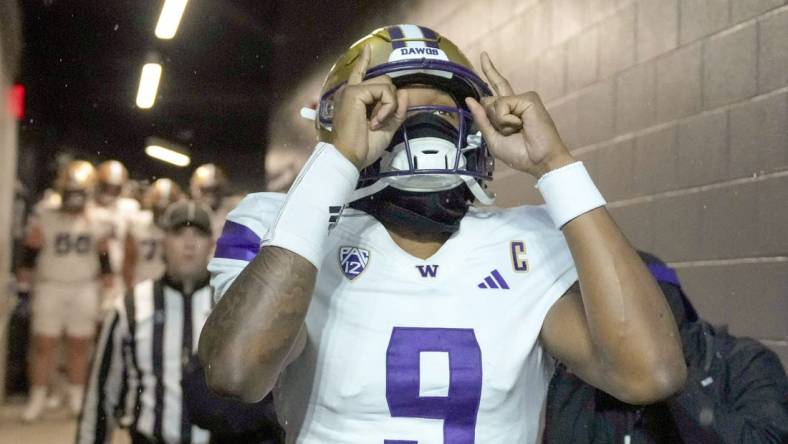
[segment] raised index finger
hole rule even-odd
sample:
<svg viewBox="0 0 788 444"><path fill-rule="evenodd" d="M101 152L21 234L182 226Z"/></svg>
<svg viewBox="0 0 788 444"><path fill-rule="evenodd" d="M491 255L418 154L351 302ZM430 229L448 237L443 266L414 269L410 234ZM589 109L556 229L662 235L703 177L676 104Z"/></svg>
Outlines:
<svg viewBox="0 0 788 444"><path fill-rule="evenodd" d="M499 73L490 60L489 56L486 52L482 52L481 58L482 66L482 70L490 83L497 96L509 96L514 95L513 89L508 81Z"/></svg>
<svg viewBox="0 0 788 444"><path fill-rule="evenodd" d="M369 45L365 45L362 50L361 54L355 62L348 78L347 84L352 85L361 83L363 80L370 61L371 55L371 49Z"/></svg>

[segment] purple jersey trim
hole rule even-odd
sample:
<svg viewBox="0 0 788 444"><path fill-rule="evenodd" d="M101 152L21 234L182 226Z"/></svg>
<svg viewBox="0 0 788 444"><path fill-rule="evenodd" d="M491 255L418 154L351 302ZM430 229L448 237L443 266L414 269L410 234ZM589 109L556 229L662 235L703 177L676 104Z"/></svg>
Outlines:
<svg viewBox="0 0 788 444"><path fill-rule="evenodd" d="M654 278L659 282L669 283L678 287L681 287L681 285L675 270L665 265L659 264L647 264L648 268Z"/></svg>
<svg viewBox="0 0 788 444"><path fill-rule="evenodd" d="M228 220L224 225L221 237L218 239L214 256L216 258L236 259L239 260L250 261L255 258L259 251L261 242L260 237L255 234L253 230L241 224Z"/></svg>

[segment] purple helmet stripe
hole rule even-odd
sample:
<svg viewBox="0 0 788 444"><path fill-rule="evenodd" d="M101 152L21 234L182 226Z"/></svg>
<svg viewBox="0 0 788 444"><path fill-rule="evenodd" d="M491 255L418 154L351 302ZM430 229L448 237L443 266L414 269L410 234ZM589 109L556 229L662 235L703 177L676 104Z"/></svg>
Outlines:
<svg viewBox="0 0 788 444"><path fill-rule="evenodd" d="M404 38L404 34L399 26L388 26L388 32L392 40L392 46L394 49L405 48L405 43L402 39Z"/></svg>
<svg viewBox="0 0 788 444"><path fill-rule="evenodd" d="M246 261L250 261L255 258L260 249L261 239L249 228L241 224L229 220L225 223L221 237L217 241L214 257L219 258L233 259Z"/></svg>
<svg viewBox="0 0 788 444"><path fill-rule="evenodd" d="M437 34L432 30L428 28L419 26L418 28L420 29L425 39L427 39L424 44L428 47L434 48L438 48L437 39Z"/></svg>

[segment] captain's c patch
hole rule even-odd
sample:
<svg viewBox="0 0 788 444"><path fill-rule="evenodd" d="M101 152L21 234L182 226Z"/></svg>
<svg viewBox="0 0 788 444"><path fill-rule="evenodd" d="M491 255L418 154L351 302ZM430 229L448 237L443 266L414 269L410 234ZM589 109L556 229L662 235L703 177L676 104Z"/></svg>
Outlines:
<svg viewBox="0 0 788 444"><path fill-rule="evenodd" d="M512 241L510 244L512 262L514 271L517 272L527 272L529 267L527 259L525 258L526 252L526 246L524 241Z"/></svg>

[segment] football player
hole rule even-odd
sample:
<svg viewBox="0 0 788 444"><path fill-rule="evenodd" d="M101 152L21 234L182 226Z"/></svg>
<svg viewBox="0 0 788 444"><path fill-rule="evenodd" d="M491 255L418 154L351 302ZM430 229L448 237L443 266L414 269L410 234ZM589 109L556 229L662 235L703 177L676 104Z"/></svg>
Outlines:
<svg viewBox="0 0 788 444"><path fill-rule="evenodd" d="M684 382L687 373L671 310L652 277L604 207L605 203L581 163L573 159L536 92L516 94L485 54L480 60L489 88L453 43L433 30L413 25L381 27L354 44L334 65L324 83L316 121L319 142L288 194L251 194L230 214L210 268L218 302L203 331L199 350L210 386L221 393L254 401L272 391L289 443L535 443L540 410L556 359L587 381L630 404L648 403L674 394ZM492 178L493 155L517 171L536 176L546 206L505 209L471 206L472 201L493 202L484 184Z"/></svg>
<svg viewBox="0 0 788 444"><path fill-rule="evenodd" d="M122 163L116 160L107 160L97 166L97 185L95 201L97 205L96 214L112 225L112 232L109 242L110 263L114 274L111 286L102 291L101 298L102 311L106 312L111 309L113 303L121 298L125 290L122 273L125 239L130 222L140 210L139 202L132 198L121 196L128 181L128 171Z"/></svg>
<svg viewBox="0 0 788 444"><path fill-rule="evenodd" d="M191 197L214 210L219 207L226 191L227 183L226 177L222 169L215 165L210 163L199 166L192 174L190 181L190 189Z"/></svg>
<svg viewBox="0 0 788 444"><path fill-rule="evenodd" d="M66 366L69 385L67 390L69 409L75 414L79 412L86 375L90 346L98 318L98 278L101 273L106 284L110 275L107 240L110 229L104 222L93 215L87 205L95 182L95 168L86 161L77 160L69 163L60 171L56 180L56 188L63 201L58 208L41 208L31 221L24 243L20 268L18 272L20 282L33 285L32 317L33 347L30 370L31 390L28 404L23 413L23 419L30 421L40 416L46 404L47 389L57 362L57 345L62 335L66 338Z"/></svg>
<svg viewBox="0 0 788 444"><path fill-rule="evenodd" d="M193 173L190 180L190 194L193 199L209 207L213 212L213 216L212 224L214 231L214 239L216 240L221 234L222 228L229 212L239 203L240 199L236 196L228 195L228 182L225 174L221 168L214 164L205 164L198 167Z"/></svg>
<svg viewBox="0 0 788 444"><path fill-rule="evenodd" d="M182 191L176 183L167 178L159 178L151 184L144 194L142 201L143 210L139 212L130 221L125 241L123 268L123 275L126 288L131 288L139 282L150 279L158 279L164 271L165 267L162 252L162 241L164 233L159 225L161 216L169 205L180 200L182 196Z"/></svg>

